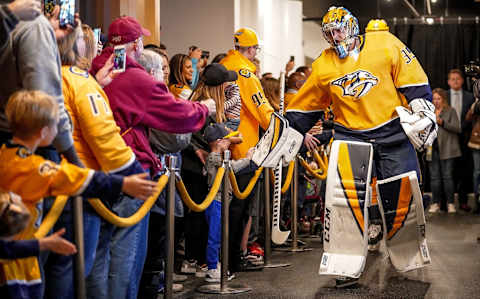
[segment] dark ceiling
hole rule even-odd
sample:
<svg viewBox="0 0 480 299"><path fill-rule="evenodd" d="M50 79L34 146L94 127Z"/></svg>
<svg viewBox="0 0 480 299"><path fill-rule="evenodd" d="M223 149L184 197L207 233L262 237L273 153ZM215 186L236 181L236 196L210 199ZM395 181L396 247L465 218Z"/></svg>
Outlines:
<svg viewBox="0 0 480 299"><path fill-rule="evenodd" d="M368 20L373 18L377 18L378 11L377 6L380 6L380 17L387 19L395 17L400 18L413 16L411 12L401 0L345 0L341 1L319 0L303 0L304 4L304 14L306 18L310 18L321 17L327 10L329 6L343 6L347 8L360 19L364 19ZM471 17L480 16L480 3L473 0L437 0L436 3L431 2L432 15L439 17L444 16L447 12L449 17ZM424 0L407 0L413 4L420 15L427 15L426 5ZM446 13L446 9L448 3L448 10Z"/></svg>

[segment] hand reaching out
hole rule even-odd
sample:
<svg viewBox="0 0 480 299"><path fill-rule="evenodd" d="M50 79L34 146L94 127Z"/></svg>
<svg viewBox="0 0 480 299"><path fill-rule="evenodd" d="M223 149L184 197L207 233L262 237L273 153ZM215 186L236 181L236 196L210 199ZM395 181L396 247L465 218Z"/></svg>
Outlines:
<svg viewBox="0 0 480 299"><path fill-rule="evenodd" d="M304 139L304 143L308 150L311 151L312 151L317 148L320 143L320 141L312 135L308 133L307 132Z"/></svg>
<svg viewBox="0 0 480 299"><path fill-rule="evenodd" d="M146 179L149 175L146 173L140 173L142 174L137 174L124 177L122 188L122 191L132 196L141 200L146 200L157 191L156 182Z"/></svg>
<svg viewBox="0 0 480 299"><path fill-rule="evenodd" d="M39 246L40 250L49 250L62 255L71 255L77 252L75 245L65 239L61 237L65 232L65 228L63 228L58 231L54 233L47 237L39 239Z"/></svg>

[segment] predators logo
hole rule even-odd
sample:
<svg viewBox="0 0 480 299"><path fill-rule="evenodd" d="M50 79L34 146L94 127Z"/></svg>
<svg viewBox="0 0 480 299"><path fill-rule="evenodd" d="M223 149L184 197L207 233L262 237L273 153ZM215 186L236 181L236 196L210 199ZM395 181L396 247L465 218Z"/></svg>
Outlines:
<svg viewBox="0 0 480 299"><path fill-rule="evenodd" d="M359 99L363 96L367 94L374 86L378 84L379 79L367 71L359 70L352 73L346 75L333 81L331 84L341 87L343 91L343 96L351 96Z"/></svg>
<svg viewBox="0 0 480 299"><path fill-rule="evenodd" d="M248 79L249 77L250 79L251 73L246 69L240 69L239 72L240 75Z"/></svg>

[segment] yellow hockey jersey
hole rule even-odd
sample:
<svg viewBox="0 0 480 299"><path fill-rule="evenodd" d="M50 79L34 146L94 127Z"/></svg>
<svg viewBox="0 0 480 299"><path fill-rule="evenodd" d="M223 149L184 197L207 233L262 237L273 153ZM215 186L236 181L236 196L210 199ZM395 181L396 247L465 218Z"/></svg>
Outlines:
<svg viewBox="0 0 480 299"><path fill-rule="evenodd" d="M180 84L172 84L170 85L169 86L169 91L177 98L188 100L192 92L191 88L189 86Z"/></svg>
<svg viewBox="0 0 480 299"><path fill-rule="evenodd" d="M120 171L130 166L135 160L135 156L131 148L127 146L120 134L120 129L116 124L109 103L108 98L96 81L88 72L73 66L62 66L63 91L65 106L72 119L74 145L81 160L86 167L107 172L115 172Z"/></svg>
<svg viewBox="0 0 480 299"><path fill-rule="evenodd" d="M238 77L236 84L239 86L242 103L240 114L240 123L238 129L241 133L243 137L243 142L232 146L232 155L233 159L237 159L244 158L249 148L255 146L259 139L259 130L260 126L265 130L268 128L271 116L274 110L269 103L264 94L263 89L259 80L255 74L256 69L255 65L239 52L235 50L230 50L225 58L220 63L224 65L227 69L238 73Z"/></svg>
<svg viewBox="0 0 480 299"><path fill-rule="evenodd" d="M0 171L2 178L0 182L0 189L14 192L21 196L23 202L31 214L30 220L26 228L14 238L19 240L34 239L33 235L40 224L42 219L42 198L46 196L67 195L75 195L81 193L90 181L94 171L86 168L80 168L63 160L60 166L37 155L32 155L30 151L24 147L10 144L1 146L0 153ZM7 286L9 295L13 298L40 298L40 289L41 277L38 262L36 256L22 259L8 260L0 260L0 288Z"/></svg>
<svg viewBox="0 0 480 299"><path fill-rule="evenodd" d="M416 57L402 42L389 32L382 32L372 32L360 37L360 45L358 55L353 54L341 60L332 48L326 50L314 61L312 74L296 95L289 103L287 109L288 118L291 124L304 133L309 127L298 127L307 125L301 118L325 109L330 105L335 118L335 124L349 131L367 132L382 127L398 117L395 106L408 106L408 102L416 97L431 100L431 92L427 77ZM308 125L312 126L315 120L311 120Z"/></svg>

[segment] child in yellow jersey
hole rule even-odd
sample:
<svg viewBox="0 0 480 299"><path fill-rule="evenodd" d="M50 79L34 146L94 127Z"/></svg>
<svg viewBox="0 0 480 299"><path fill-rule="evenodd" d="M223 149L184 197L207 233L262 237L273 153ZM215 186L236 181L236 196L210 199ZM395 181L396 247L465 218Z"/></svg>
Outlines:
<svg viewBox="0 0 480 299"><path fill-rule="evenodd" d="M14 94L9 100L5 111L14 138L0 149L0 171L2 178L0 185L0 190L8 190L19 194L32 216L27 227L17 236L18 240L32 239L33 235L41 220L41 211L38 207L44 196L71 195L82 195L86 197L99 197L111 203L117 199L122 191L145 201L155 190L155 183L144 179L146 174L133 175L126 177L111 175L85 168L80 168L63 160L60 164L56 164L37 155L33 154L37 147L50 145L57 132L58 114L58 106L52 97L40 91L21 91ZM2 262L0 269L0 298L40 298L42 293L42 283L37 257L31 257L6 262Z"/></svg>

